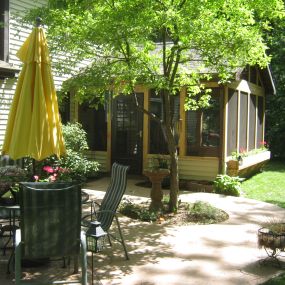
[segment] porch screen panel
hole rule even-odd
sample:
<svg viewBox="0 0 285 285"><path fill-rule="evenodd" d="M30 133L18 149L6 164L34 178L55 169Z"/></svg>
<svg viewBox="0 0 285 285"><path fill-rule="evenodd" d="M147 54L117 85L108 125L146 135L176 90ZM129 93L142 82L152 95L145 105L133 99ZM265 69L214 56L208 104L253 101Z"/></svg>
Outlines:
<svg viewBox="0 0 285 285"><path fill-rule="evenodd" d="M240 109L239 122L240 126L239 135L239 151L241 152L245 150L246 152L247 142L247 118L248 112L247 108L248 108L247 100L248 96L247 94L242 92L241 94L240 92Z"/></svg>
<svg viewBox="0 0 285 285"><path fill-rule="evenodd" d="M78 116L78 120L82 125L87 134L87 139L88 145L90 150L105 151L107 150L107 127L106 112L104 106L99 105L97 110L94 108L90 108L87 104L79 105Z"/></svg>
<svg viewBox="0 0 285 285"><path fill-rule="evenodd" d="M249 150L251 150L255 148L255 134L256 116L256 96L254 95L250 95L250 102L249 119L249 147L248 145Z"/></svg>
<svg viewBox="0 0 285 285"><path fill-rule="evenodd" d="M190 110L186 112L186 129L187 151L187 155L191 155L195 156L199 155L200 135L200 122L199 118L200 112Z"/></svg>
<svg viewBox="0 0 285 285"><path fill-rule="evenodd" d="M237 113L238 95L237 91L230 89L229 88L228 97L228 115L227 136L227 155L230 156L233 151L236 151L237 147Z"/></svg>
<svg viewBox="0 0 285 285"><path fill-rule="evenodd" d="M209 107L195 111L186 111L186 135L187 151L187 155L198 156L208 156L215 157L219 156L220 148L221 126L221 104L222 100L221 91L219 88L212 88L211 97L209 101Z"/></svg>
<svg viewBox="0 0 285 285"><path fill-rule="evenodd" d="M166 154L168 153L166 141L162 132L161 126L160 126L159 122L156 121L152 119L150 119L149 128L149 153L154 154ZM162 101L160 95L155 93L155 90L151 90L149 106L150 106L150 111L156 115L159 119L163 119L162 106Z"/></svg>
<svg viewBox="0 0 285 285"><path fill-rule="evenodd" d="M264 141L263 134L263 126L264 110L263 97L258 96L257 116L257 148L260 148L262 145L263 139Z"/></svg>

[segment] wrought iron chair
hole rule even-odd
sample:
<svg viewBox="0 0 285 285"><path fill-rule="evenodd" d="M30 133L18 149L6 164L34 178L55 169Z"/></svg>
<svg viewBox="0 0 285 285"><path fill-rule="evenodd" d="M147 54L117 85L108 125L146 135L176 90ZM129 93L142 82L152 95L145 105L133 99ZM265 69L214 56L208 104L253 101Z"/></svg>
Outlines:
<svg viewBox="0 0 285 285"><path fill-rule="evenodd" d="M127 183L127 172L130 166L121 165L117 163L113 163L111 171L111 179L110 183L102 200L100 204L95 201L91 201L91 214L83 217L82 222L82 226L89 227L92 221L98 221L102 229L106 232L110 246L112 247L111 238L119 242L123 247L126 259L128 260L129 258L121 228L118 217L116 212L119 205L125 192ZM113 224L114 219L117 227L118 234L111 233L110 230L112 224ZM88 249L88 243L87 245L87 251Z"/></svg>
<svg viewBox="0 0 285 285"><path fill-rule="evenodd" d="M27 283L21 278L22 274L21 261L23 258L32 260L36 259L60 257L69 257L73 256L75 258L74 267L76 272L78 268L78 256L81 255L81 276L80 280L66 281L52 281L36 282L36 284L62 284L77 283L87 285L87 267L86 244L85 232L81 232L81 186L68 183L20 183L20 191L19 195L21 219L20 228L16 232L15 263L15 285Z"/></svg>

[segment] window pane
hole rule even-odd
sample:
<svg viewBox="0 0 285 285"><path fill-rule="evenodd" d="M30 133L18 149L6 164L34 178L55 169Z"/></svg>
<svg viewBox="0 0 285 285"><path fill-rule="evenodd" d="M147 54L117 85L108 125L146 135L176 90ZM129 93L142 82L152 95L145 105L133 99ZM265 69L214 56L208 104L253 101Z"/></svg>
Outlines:
<svg viewBox="0 0 285 285"><path fill-rule="evenodd" d="M90 108L87 103L79 106L78 114L78 118L83 127L87 134L87 140L90 150L94 150L107 151L107 129L106 112L104 106L99 105L97 110L94 108Z"/></svg>
<svg viewBox="0 0 285 285"><path fill-rule="evenodd" d="M229 89L228 100L228 116L227 137L227 155L230 156L232 152L237 150L237 112L238 96L238 92L235 90Z"/></svg>
<svg viewBox="0 0 285 285"><path fill-rule="evenodd" d="M248 110L247 112L248 107L247 98L248 100L248 95L245 93L241 92L240 95L240 107L239 122L240 126L239 133L239 151L241 152L247 148L247 120Z"/></svg>
<svg viewBox="0 0 285 285"><path fill-rule="evenodd" d="M155 154L159 153L163 154L167 154L168 152L165 139L160 126L159 122L156 121L152 119L150 119L149 138L149 153ZM150 98L150 111L155 114L158 118L162 119L163 118L161 98L159 96L155 96L154 91L153 91Z"/></svg>
<svg viewBox="0 0 285 285"><path fill-rule="evenodd" d="M219 88L212 88L211 98L209 102L210 106L202 110L194 111L186 111L186 133L187 155L200 156L219 156L220 136L220 128L221 122L220 117L221 97Z"/></svg>
<svg viewBox="0 0 285 285"><path fill-rule="evenodd" d="M187 149L187 154L190 155L198 155L199 151L200 140L199 137L199 121L198 119L200 115L200 112L196 111L187 111L186 114L186 129Z"/></svg>
<svg viewBox="0 0 285 285"><path fill-rule="evenodd" d="M263 134L263 118L264 114L263 97L258 96L258 100L257 117L257 148L260 148L262 145L263 139L264 141Z"/></svg>
<svg viewBox="0 0 285 285"><path fill-rule="evenodd" d="M220 143L220 100L219 96L213 94L210 100L210 105L208 109L203 110L202 121L202 146L211 147L219 147Z"/></svg>
<svg viewBox="0 0 285 285"><path fill-rule="evenodd" d="M249 150L251 150L255 148L255 134L256 116L256 96L251 94L250 97L250 102L249 119Z"/></svg>

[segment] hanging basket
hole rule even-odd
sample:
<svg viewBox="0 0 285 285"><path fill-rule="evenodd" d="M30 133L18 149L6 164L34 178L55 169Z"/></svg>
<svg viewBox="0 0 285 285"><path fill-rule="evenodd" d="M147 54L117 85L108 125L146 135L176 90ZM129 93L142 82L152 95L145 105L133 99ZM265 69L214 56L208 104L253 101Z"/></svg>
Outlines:
<svg viewBox="0 0 285 285"><path fill-rule="evenodd" d="M259 247L262 247L274 250L278 249L283 250L285 249L285 233L283 232L278 234L274 233L267 228L262 228L258 230L258 243ZM283 223L279 224L285 227L285 224Z"/></svg>

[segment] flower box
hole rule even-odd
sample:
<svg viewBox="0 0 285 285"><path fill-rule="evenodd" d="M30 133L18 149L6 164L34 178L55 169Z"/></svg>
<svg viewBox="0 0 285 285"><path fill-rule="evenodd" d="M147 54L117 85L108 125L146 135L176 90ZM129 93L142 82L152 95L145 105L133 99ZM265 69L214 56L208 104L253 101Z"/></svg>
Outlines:
<svg viewBox="0 0 285 285"><path fill-rule="evenodd" d="M250 176L260 171L260 170L269 159L270 161L270 151L261 151L241 158L238 162L238 160L234 160L232 159L227 161L227 174L231 176L249 177Z"/></svg>

